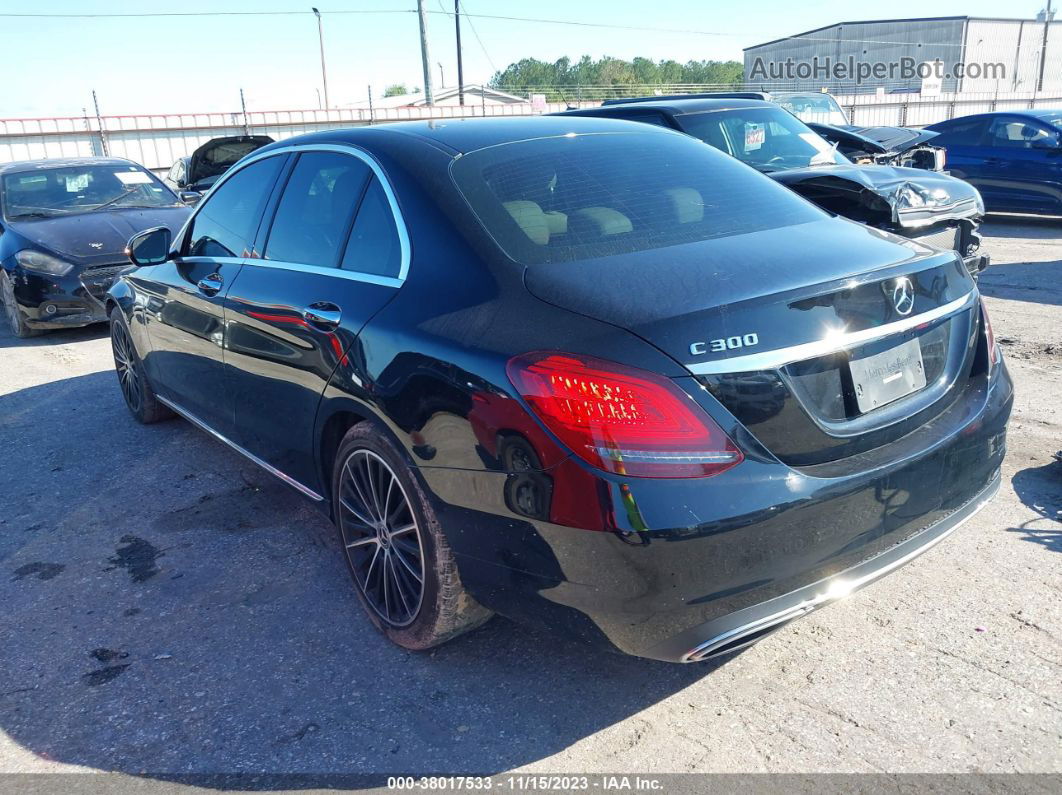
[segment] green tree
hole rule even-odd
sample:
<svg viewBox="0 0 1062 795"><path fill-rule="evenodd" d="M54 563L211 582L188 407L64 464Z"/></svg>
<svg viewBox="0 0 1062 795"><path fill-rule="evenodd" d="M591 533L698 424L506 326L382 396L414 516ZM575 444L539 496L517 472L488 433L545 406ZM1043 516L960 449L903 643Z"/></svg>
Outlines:
<svg viewBox="0 0 1062 795"><path fill-rule="evenodd" d="M649 90L654 86L673 86L679 91L682 84L710 84L728 87L740 85L743 77L743 65L735 61L690 61L683 65L673 60L654 61L640 56L629 62L608 56L596 61L584 55L575 64L566 56L551 64L530 57L510 64L493 76L489 84L497 89L524 96L534 93L544 93L550 101L564 101L628 95Z"/></svg>
<svg viewBox="0 0 1062 795"><path fill-rule="evenodd" d="M394 84L387 86L384 92L384 97L390 97L408 94L409 90L405 84Z"/></svg>

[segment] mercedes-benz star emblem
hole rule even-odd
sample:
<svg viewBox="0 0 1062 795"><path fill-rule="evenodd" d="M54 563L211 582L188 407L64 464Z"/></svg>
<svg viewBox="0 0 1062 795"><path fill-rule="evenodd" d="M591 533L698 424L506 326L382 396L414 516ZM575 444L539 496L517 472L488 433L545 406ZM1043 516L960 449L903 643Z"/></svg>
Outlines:
<svg viewBox="0 0 1062 795"><path fill-rule="evenodd" d="M914 303L914 291L913 286L909 278L905 277L901 277L896 280L893 286L892 295L892 299L896 312L903 316L910 314L913 309Z"/></svg>

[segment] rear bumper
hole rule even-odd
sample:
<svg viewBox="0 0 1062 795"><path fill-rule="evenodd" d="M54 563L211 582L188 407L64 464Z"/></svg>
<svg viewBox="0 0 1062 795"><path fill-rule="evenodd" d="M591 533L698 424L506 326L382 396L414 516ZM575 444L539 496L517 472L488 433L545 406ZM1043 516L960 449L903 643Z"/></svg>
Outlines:
<svg viewBox="0 0 1062 795"><path fill-rule="evenodd" d="M1000 474L998 470L987 486L959 510L888 550L864 562L837 574L775 598L735 612L684 631L642 653L646 657L667 661L692 662L704 660L742 648L789 622L831 602L844 597L897 569L933 547L975 514L994 497L1000 486Z"/></svg>
<svg viewBox="0 0 1062 795"><path fill-rule="evenodd" d="M596 486L579 488L581 508L600 501L612 532L575 529L549 521L550 506L571 479L562 466L530 475L421 467L420 471L459 564L462 580L476 600L499 613L573 635L601 648L670 661L687 661L698 647L710 655L730 641L800 615L892 570L943 538L987 500L998 486L1013 395L1005 364L946 413L888 446L832 464L798 468L779 463L737 426L726 429L748 453L742 465L710 479L656 480L595 476ZM537 493L535 513L520 513L522 503L509 497L513 484Z"/></svg>

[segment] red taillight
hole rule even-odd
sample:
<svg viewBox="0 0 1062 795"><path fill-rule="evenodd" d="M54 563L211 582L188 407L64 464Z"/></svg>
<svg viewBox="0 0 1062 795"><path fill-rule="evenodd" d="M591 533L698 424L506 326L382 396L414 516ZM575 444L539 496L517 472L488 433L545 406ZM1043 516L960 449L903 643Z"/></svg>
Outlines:
<svg viewBox="0 0 1062 795"><path fill-rule="evenodd" d="M727 435L693 400L668 379L651 373L590 357L552 352L538 352L512 358L506 368L511 381L539 418L563 443L588 463L610 472L642 477L698 477L718 474L741 462L744 457Z"/></svg>
<svg viewBox="0 0 1062 795"><path fill-rule="evenodd" d="M983 322L986 334L989 372L991 372L992 368L999 360L999 355L991 323L983 296L980 300Z"/></svg>

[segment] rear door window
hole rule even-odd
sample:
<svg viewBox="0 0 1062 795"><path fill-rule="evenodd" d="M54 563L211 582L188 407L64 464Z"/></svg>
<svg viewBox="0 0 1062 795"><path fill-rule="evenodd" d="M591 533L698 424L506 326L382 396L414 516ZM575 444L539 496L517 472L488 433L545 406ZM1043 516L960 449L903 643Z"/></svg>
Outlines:
<svg viewBox="0 0 1062 795"><path fill-rule="evenodd" d="M280 155L254 162L235 173L209 195L193 219L187 240L188 246L184 256L237 257L249 257L264 206L273 187L286 156Z"/></svg>
<svg viewBox="0 0 1062 795"><path fill-rule="evenodd" d="M344 254L340 267L347 270L373 275L399 277L401 261L401 245L393 212L381 183L373 176L359 208Z"/></svg>
<svg viewBox="0 0 1062 795"><path fill-rule="evenodd" d="M565 261L651 249L809 222L825 218L825 214L787 189L736 160L686 135L650 131L646 132L591 134L537 139L489 147L464 155L451 165L452 177L487 231L510 258L525 264Z"/></svg>
<svg viewBox="0 0 1062 795"><path fill-rule="evenodd" d="M1049 141L1057 138L1057 134L1035 122L1025 119L1003 117L994 120L989 130L989 144L996 147L1027 149L1033 148L1038 145L1044 145Z"/></svg>
<svg viewBox="0 0 1062 795"><path fill-rule="evenodd" d="M368 165L356 157L336 152L309 152L300 155L288 180L274 217L263 255L265 259L329 268L338 267L341 252L350 230L354 213L363 196L371 171Z"/></svg>

